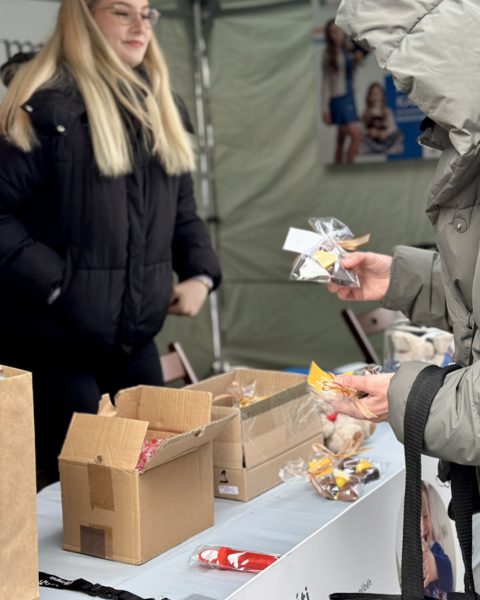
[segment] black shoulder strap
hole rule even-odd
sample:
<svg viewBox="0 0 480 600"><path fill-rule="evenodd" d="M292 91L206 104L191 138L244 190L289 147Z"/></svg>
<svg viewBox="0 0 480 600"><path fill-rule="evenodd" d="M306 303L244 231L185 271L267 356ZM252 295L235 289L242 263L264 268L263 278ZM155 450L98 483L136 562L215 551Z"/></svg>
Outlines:
<svg viewBox="0 0 480 600"><path fill-rule="evenodd" d="M119 590L99 584L94 584L84 579L68 580L42 572L39 572L39 585L42 587L47 587L75 592L81 592L88 595L108 600L156 600L153 598L145 599L135 594L123 590ZM165 597L161 600L170 600Z"/></svg>
<svg viewBox="0 0 480 600"><path fill-rule="evenodd" d="M460 365L451 365L444 368L430 365L420 372L409 393L404 419L404 439L406 470L406 478L402 558L402 598L409 599L423 597L423 568L421 540L419 528L421 517L421 453L424 436L424 431L432 401L443 383L445 376L454 370L458 369ZM465 596L471 600L479 599L475 591L472 569L472 489L475 472L474 468L452 464L452 498L456 520L457 532L463 555L465 570Z"/></svg>

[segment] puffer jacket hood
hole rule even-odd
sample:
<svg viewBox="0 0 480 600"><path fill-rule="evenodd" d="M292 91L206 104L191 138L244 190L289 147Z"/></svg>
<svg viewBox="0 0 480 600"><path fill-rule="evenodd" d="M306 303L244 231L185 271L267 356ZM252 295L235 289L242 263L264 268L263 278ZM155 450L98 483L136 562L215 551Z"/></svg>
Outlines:
<svg viewBox="0 0 480 600"><path fill-rule="evenodd" d="M21 65L31 60L35 56L35 52L19 52L14 55L8 60L0 66L0 78L5 87L8 87Z"/></svg>
<svg viewBox="0 0 480 600"><path fill-rule="evenodd" d="M407 95L429 117L445 131L422 135L422 143L450 151L443 159L438 173L431 187L430 201L432 207L449 201L459 188L469 184L480 168L480 79L475 76L480 60L480 47L477 40L477 33L480 27L480 4L474 0L460 0L456 2L443 0L342 0L337 15L336 22L346 33L373 51L380 66L392 74L396 87Z"/></svg>

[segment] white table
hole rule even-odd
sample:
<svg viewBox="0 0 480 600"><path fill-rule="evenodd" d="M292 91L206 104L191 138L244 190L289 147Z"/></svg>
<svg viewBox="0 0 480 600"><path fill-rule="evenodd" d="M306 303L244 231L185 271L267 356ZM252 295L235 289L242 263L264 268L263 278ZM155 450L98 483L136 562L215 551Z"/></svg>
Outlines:
<svg viewBox="0 0 480 600"><path fill-rule="evenodd" d="M133 566L64 551L62 547L61 501L59 483L48 487L38 493L39 550L40 570L68 579L82 578L120 589L125 589L141 596L159 599L165 596L172 600L183 600L194 594L217 600L266 600L324 600L333 591L356 591L364 585L371 591L398 593L398 583L395 560L394 539L403 491L404 470L403 448L396 440L388 425L382 423L368 443L370 450L365 454L379 462L382 468L382 478L365 486L363 496L353 504L333 502L320 498L309 484L300 482L281 485L246 503L220 499L215 500L216 525L141 566ZM192 551L200 544L224 545L247 550L281 554L283 558L259 575L187 567L187 561ZM84 594L41 588L41 600L74 600L89 597Z"/></svg>

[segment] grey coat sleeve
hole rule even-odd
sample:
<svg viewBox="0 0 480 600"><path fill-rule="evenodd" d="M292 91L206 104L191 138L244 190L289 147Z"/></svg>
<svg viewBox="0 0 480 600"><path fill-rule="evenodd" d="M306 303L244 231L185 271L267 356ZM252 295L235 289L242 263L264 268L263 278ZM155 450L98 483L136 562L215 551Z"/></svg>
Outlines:
<svg viewBox="0 0 480 600"><path fill-rule="evenodd" d="M447 331L451 329L448 319L442 276L441 262L438 253L431 251L405 246L397 246L395 250L393 259L390 285L383 302L385 308L402 311L410 320L424 325L437 327Z"/></svg>
<svg viewBox="0 0 480 600"><path fill-rule="evenodd" d="M424 437L424 453L438 458L463 464L480 465L480 361L470 366L459 369L447 375L443 385L435 397L430 410ZM418 362L404 362L392 379L388 392L390 415L389 419L396 436L402 443L404 438L403 419L408 393L417 375L427 364Z"/></svg>

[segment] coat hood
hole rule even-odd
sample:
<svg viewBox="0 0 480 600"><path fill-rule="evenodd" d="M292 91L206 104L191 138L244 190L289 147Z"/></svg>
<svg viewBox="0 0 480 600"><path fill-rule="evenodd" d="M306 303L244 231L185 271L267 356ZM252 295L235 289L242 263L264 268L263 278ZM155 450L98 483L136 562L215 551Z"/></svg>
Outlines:
<svg viewBox="0 0 480 600"><path fill-rule="evenodd" d="M35 56L35 52L21 52L17 53L4 63L0 67L0 77L3 84L8 87L21 65L31 60Z"/></svg>
<svg viewBox="0 0 480 600"><path fill-rule="evenodd" d="M480 79L476 75L480 61L480 46L477 38L480 27L480 4L474 0L461 0L454 2L446 0L348 0L342 0L337 16L337 24L349 34L363 44L367 44L374 53L381 67L392 73L398 89L405 93L432 119L448 131L453 145L460 154L466 154L480 142Z"/></svg>
<svg viewBox="0 0 480 600"><path fill-rule="evenodd" d="M342 0L337 15L336 22L346 33L373 51L380 66L392 74L396 87L403 92L431 119L444 130L446 134L427 132L422 138L422 142L448 150L449 155L432 186L431 200L436 203L443 202L452 195L445 188L463 186L475 175L469 171L478 170L480 137L480 78L476 76L480 58L480 48L477 37L480 26L480 4L475 0L460 0L453 2L446 0Z"/></svg>

